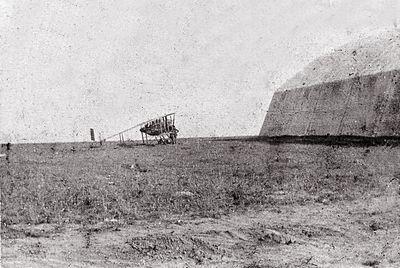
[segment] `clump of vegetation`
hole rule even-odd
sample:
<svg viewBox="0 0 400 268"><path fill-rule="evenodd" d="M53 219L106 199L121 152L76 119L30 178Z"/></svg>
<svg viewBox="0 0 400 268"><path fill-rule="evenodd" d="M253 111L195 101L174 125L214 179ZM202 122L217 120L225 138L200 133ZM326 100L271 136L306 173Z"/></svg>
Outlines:
<svg viewBox="0 0 400 268"><path fill-rule="evenodd" d="M381 263L377 260L366 260L368 261L364 261L362 264L362 265L371 267L375 267L379 265Z"/></svg>

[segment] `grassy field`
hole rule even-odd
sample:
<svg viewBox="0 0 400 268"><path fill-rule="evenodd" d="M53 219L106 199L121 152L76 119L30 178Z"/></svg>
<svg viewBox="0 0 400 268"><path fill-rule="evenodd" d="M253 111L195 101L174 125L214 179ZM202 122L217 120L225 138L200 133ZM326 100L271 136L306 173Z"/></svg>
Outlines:
<svg viewBox="0 0 400 268"><path fill-rule="evenodd" d="M141 222L167 221L172 218L200 219L205 218L217 219L235 214L245 214L251 211L280 210L290 207L330 206L338 203L371 200L388 194L388 189L398 195L398 188L391 187L400 180L400 147L377 146L371 147L356 147L292 144L270 144L265 142L240 140L222 141L202 139L186 139L173 146L147 146L135 145L122 147L110 142L102 147L91 148L90 143L70 144L39 144L13 145L10 164L1 162L1 216L3 241L12 239L16 226L28 225L73 226L91 226L106 222L117 222L122 226L134 225Z"/></svg>
<svg viewBox="0 0 400 268"><path fill-rule="evenodd" d="M122 147L112 144L97 148L90 148L88 144L68 144L18 145L13 147L10 166L1 166L6 172L1 181L2 197L2 224L29 223L61 223L67 221L72 223L93 222L109 219L117 219L131 222L140 219L159 217L166 213L206 216L222 214L249 206L274 205L282 200L273 197L278 191L290 194L290 199L284 198L284 202L308 202L326 198L331 199L352 199L364 194L373 194L380 191L386 181L400 174L395 174L400 159L397 148L351 148L298 145L272 145L256 142L233 142L198 140L187 140L175 146L142 146ZM71 146L76 148L75 152L70 150ZM377 150L388 152L379 154Z"/></svg>

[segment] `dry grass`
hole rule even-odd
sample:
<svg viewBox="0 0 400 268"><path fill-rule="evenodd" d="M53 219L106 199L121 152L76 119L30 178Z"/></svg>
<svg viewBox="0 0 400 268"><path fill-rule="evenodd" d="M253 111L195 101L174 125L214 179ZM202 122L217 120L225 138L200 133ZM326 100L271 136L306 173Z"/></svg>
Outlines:
<svg viewBox="0 0 400 268"><path fill-rule="evenodd" d="M185 140L174 146L162 146L148 147L144 146L122 147L111 144L98 148L90 148L88 144L74 144L76 151L72 152L69 144L17 145L12 148L11 164L1 163L1 180L2 224L31 223L93 223L110 219L117 219L129 224L138 219L148 219L161 218L166 215L177 214L192 216L216 216L234 211L286 203L331 202L336 200L357 198L367 195L379 194L393 178L400 177L396 172L400 157L400 148L380 147L365 148L361 147L334 147L319 145L272 145L261 142L229 141L212 141L191 139Z"/></svg>

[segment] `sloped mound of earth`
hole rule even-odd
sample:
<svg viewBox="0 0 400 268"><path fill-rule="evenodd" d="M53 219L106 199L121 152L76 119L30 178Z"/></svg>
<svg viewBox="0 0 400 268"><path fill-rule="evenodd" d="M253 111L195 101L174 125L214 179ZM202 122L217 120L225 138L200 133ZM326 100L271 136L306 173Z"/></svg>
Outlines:
<svg viewBox="0 0 400 268"><path fill-rule="evenodd" d="M371 36L345 45L336 49L331 53L322 56L313 61L300 72L290 79L280 87L279 91L303 87L340 80L361 76L368 75L400 69L400 32L396 31L389 31L376 36Z"/></svg>

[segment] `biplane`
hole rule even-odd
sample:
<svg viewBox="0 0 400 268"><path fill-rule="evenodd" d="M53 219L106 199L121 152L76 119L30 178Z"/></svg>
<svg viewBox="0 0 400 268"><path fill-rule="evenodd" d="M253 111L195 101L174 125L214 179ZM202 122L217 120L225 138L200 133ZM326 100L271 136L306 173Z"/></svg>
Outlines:
<svg viewBox="0 0 400 268"><path fill-rule="evenodd" d="M175 113L171 113L162 116L145 121L115 134L108 137L102 140L104 142L109 139L119 136L120 143L125 143L125 139L124 134L138 127L142 137L143 144L149 144L149 136L154 137L158 144L175 144L179 130L175 127Z"/></svg>

